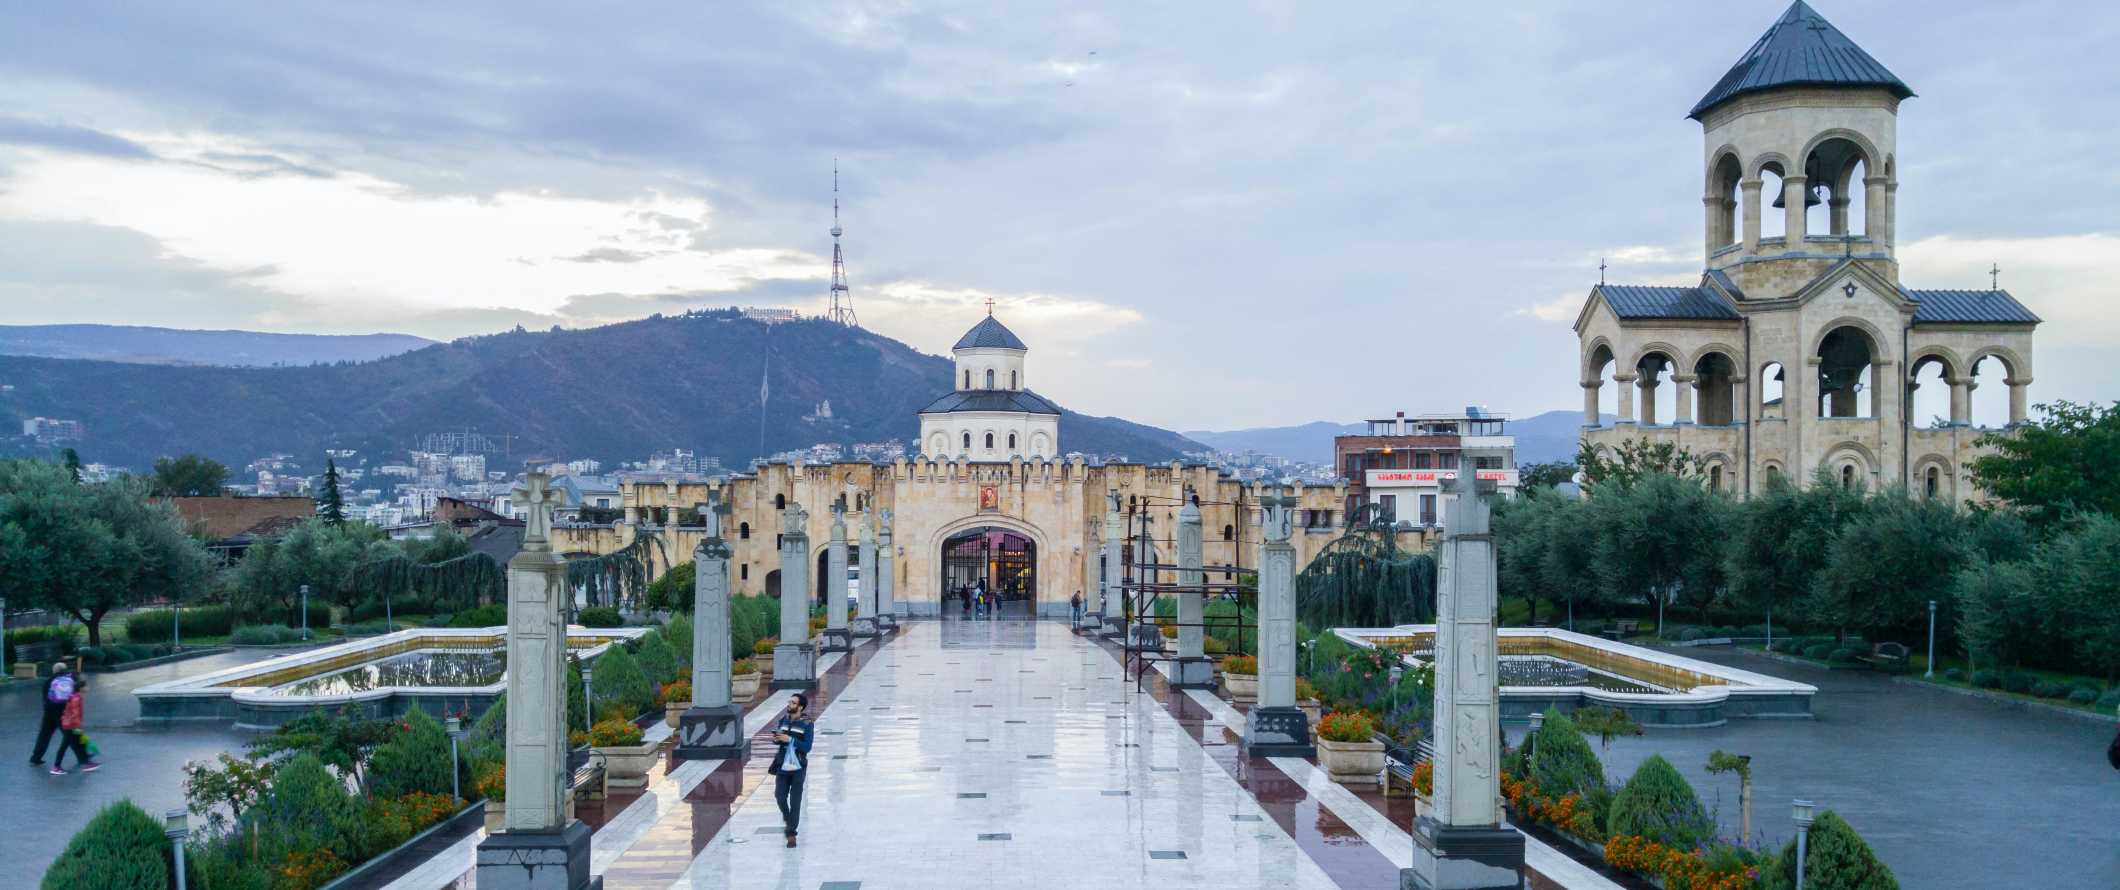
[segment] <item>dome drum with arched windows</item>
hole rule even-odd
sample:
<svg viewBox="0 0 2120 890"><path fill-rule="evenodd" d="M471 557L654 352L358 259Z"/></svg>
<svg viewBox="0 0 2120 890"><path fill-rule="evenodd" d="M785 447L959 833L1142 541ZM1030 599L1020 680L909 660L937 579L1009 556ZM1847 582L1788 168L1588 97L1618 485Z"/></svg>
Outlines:
<svg viewBox="0 0 2120 890"><path fill-rule="evenodd" d="M1053 459L1059 455L1058 424L1061 408L1028 389L1024 361L1029 347L991 313L963 335L954 347L954 388L919 411L921 426L920 451L930 457L982 461L1006 461L1014 457Z"/></svg>

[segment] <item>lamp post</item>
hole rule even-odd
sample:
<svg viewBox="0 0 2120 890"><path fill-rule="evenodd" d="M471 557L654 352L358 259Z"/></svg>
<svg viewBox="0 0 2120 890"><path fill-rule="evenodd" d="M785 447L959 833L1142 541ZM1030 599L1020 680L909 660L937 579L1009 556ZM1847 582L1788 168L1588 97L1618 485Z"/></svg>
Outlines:
<svg viewBox="0 0 2120 890"><path fill-rule="evenodd" d="M1526 757L1527 769L1531 760L1535 758L1535 739L1543 723L1544 711L1535 711L1529 716L1530 726L1525 739L1526 745Z"/></svg>
<svg viewBox="0 0 2120 890"><path fill-rule="evenodd" d="M1390 696L1390 710L1386 715L1388 720L1396 710L1396 698L1400 680L1403 674L1403 665L1395 662L1388 673L1391 685Z"/></svg>
<svg viewBox="0 0 2120 890"><path fill-rule="evenodd" d="M593 727L593 721L592 676L591 662L584 661L582 665L582 673L584 688L584 727L585 731Z"/></svg>
<svg viewBox="0 0 2120 890"><path fill-rule="evenodd" d="M1793 803L1793 817L1797 827L1795 879L1795 890L1803 890L1805 875L1805 861L1807 850L1807 832L1813 821L1814 803L1805 799L1796 799Z"/></svg>
<svg viewBox="0 0 2120 890"><path fill-rule="evenodd" d="M459 740L462 733L462 722L460 717L452 715L445 719L445 731L450 736L452 759L452 800L453 806L461 801L460 782Z"/></svg>
<svg viewBox="0 0 2120 890"><path fill-rule="evenodd" d="M172 651L181 651L181 632L180 619L181 615L180 604L173 593L170 599L172 616Z"/></svg>
<svg viewBox="0 0 2120 890"><path fill-rule="evenodd" d="M1936 600L1929 600L1928 605L1928 644L1926 678L1932 679L1934 675L1935 649L1935 628L1937 608Z"/></svg>
<svg viewBox="0 0 2120 890"><path fill-rule="evenodd" d="M180 808L167 811L165 815L165 835L171 841L174 858L175 882L175 890L186 890L185 843L189 833L186 810Z"/></svg>
<svg viewBox="0 0 2120 890"><path fill-rule="evenodd" d="M310 588L307 584L300 585L301 615L300 619L303 641L311 639L308 625L308 599Z"/></svg>

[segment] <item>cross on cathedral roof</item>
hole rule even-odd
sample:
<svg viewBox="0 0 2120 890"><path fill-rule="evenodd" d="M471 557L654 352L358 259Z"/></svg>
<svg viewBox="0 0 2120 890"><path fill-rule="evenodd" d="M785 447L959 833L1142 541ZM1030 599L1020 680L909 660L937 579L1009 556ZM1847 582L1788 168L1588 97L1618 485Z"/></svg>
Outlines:
<svg viewBox="0 0 2120 890"><path fill-rule="evenodd" d="M1698 120L1718 106L1746 94L1787 86L1882 87L1901 99L1915 96L1912 89L1805 3L1796 0L1691 110L1687 117Z"/></svg>

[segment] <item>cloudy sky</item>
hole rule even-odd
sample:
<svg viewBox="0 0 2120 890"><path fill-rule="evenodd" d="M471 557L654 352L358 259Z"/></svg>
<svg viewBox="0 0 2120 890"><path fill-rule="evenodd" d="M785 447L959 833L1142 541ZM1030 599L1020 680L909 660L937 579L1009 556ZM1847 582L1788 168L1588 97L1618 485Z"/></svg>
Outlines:
<svg viewBox="0 0 2120 890"><path fill-rule="evenodd" d="M1700 269L1700 129L1683 115L1784 7L1748 2L1288 4L626 4L620 16L582 4L181 4L16 6L0 35L0 323L96 322L314 332L398 331L443 338L524 324L581 326L693 307L780 305L821 311L828 272L832 166L841 168L848 269L865 326L942 353L989 299L1032 347L1032 385L1072 408L1186 429L1280 424L1482 404L1520 414L1579 406L1572 320L1605 257L1614 282L1691 284ZM2114 111L2120 108L2120 7L2077 3L1822 2L1818 9L1918 91L1901 109L1899 223L1904 280L1916 287L1979 287L1999 262L2003 284L2043 316L2034 398L2113 399L2116 376L2101 354L2120 344L2120 184Z"/></svg>

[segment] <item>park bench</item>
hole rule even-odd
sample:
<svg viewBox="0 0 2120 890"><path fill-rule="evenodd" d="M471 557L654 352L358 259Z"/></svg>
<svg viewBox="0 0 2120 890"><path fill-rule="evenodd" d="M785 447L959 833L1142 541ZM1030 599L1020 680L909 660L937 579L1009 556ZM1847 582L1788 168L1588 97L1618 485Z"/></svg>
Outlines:
<svg viewBox="0 0 2120 890"><path fill-rule="evenodd" d="M1637 620L1616 620L1603 631L1603 637L1616 641L1637 634L1641 623Z"/></svg>
<svg viewBox="0 0 2120 890"><path fill-rule="evenodd" d="M569 753L570 776L569 788L578 800L603 800L606 795L606 767L604 757L592 748L581 748Z"/></svg>
<svg viewBox="0 0 2120 890"><path fill-rule="evenodd" d="M1429 740L1423 739L1415 742L1410 750L1402 749L1386 741L1387 750L1384 792L1385 796L1414 796L1413 772L1417 763L1433 758L1433 746Z"/></svg>
<svg viewBox="0 0 2120 890"><path fill-rule="evenodd" d="M1894 642L1882 642L1874 645L1868 655L1858 656L1859 660L1875 669L1897 672L1904 672L1909 667L1910 651L1907 646Z"/></svg>

